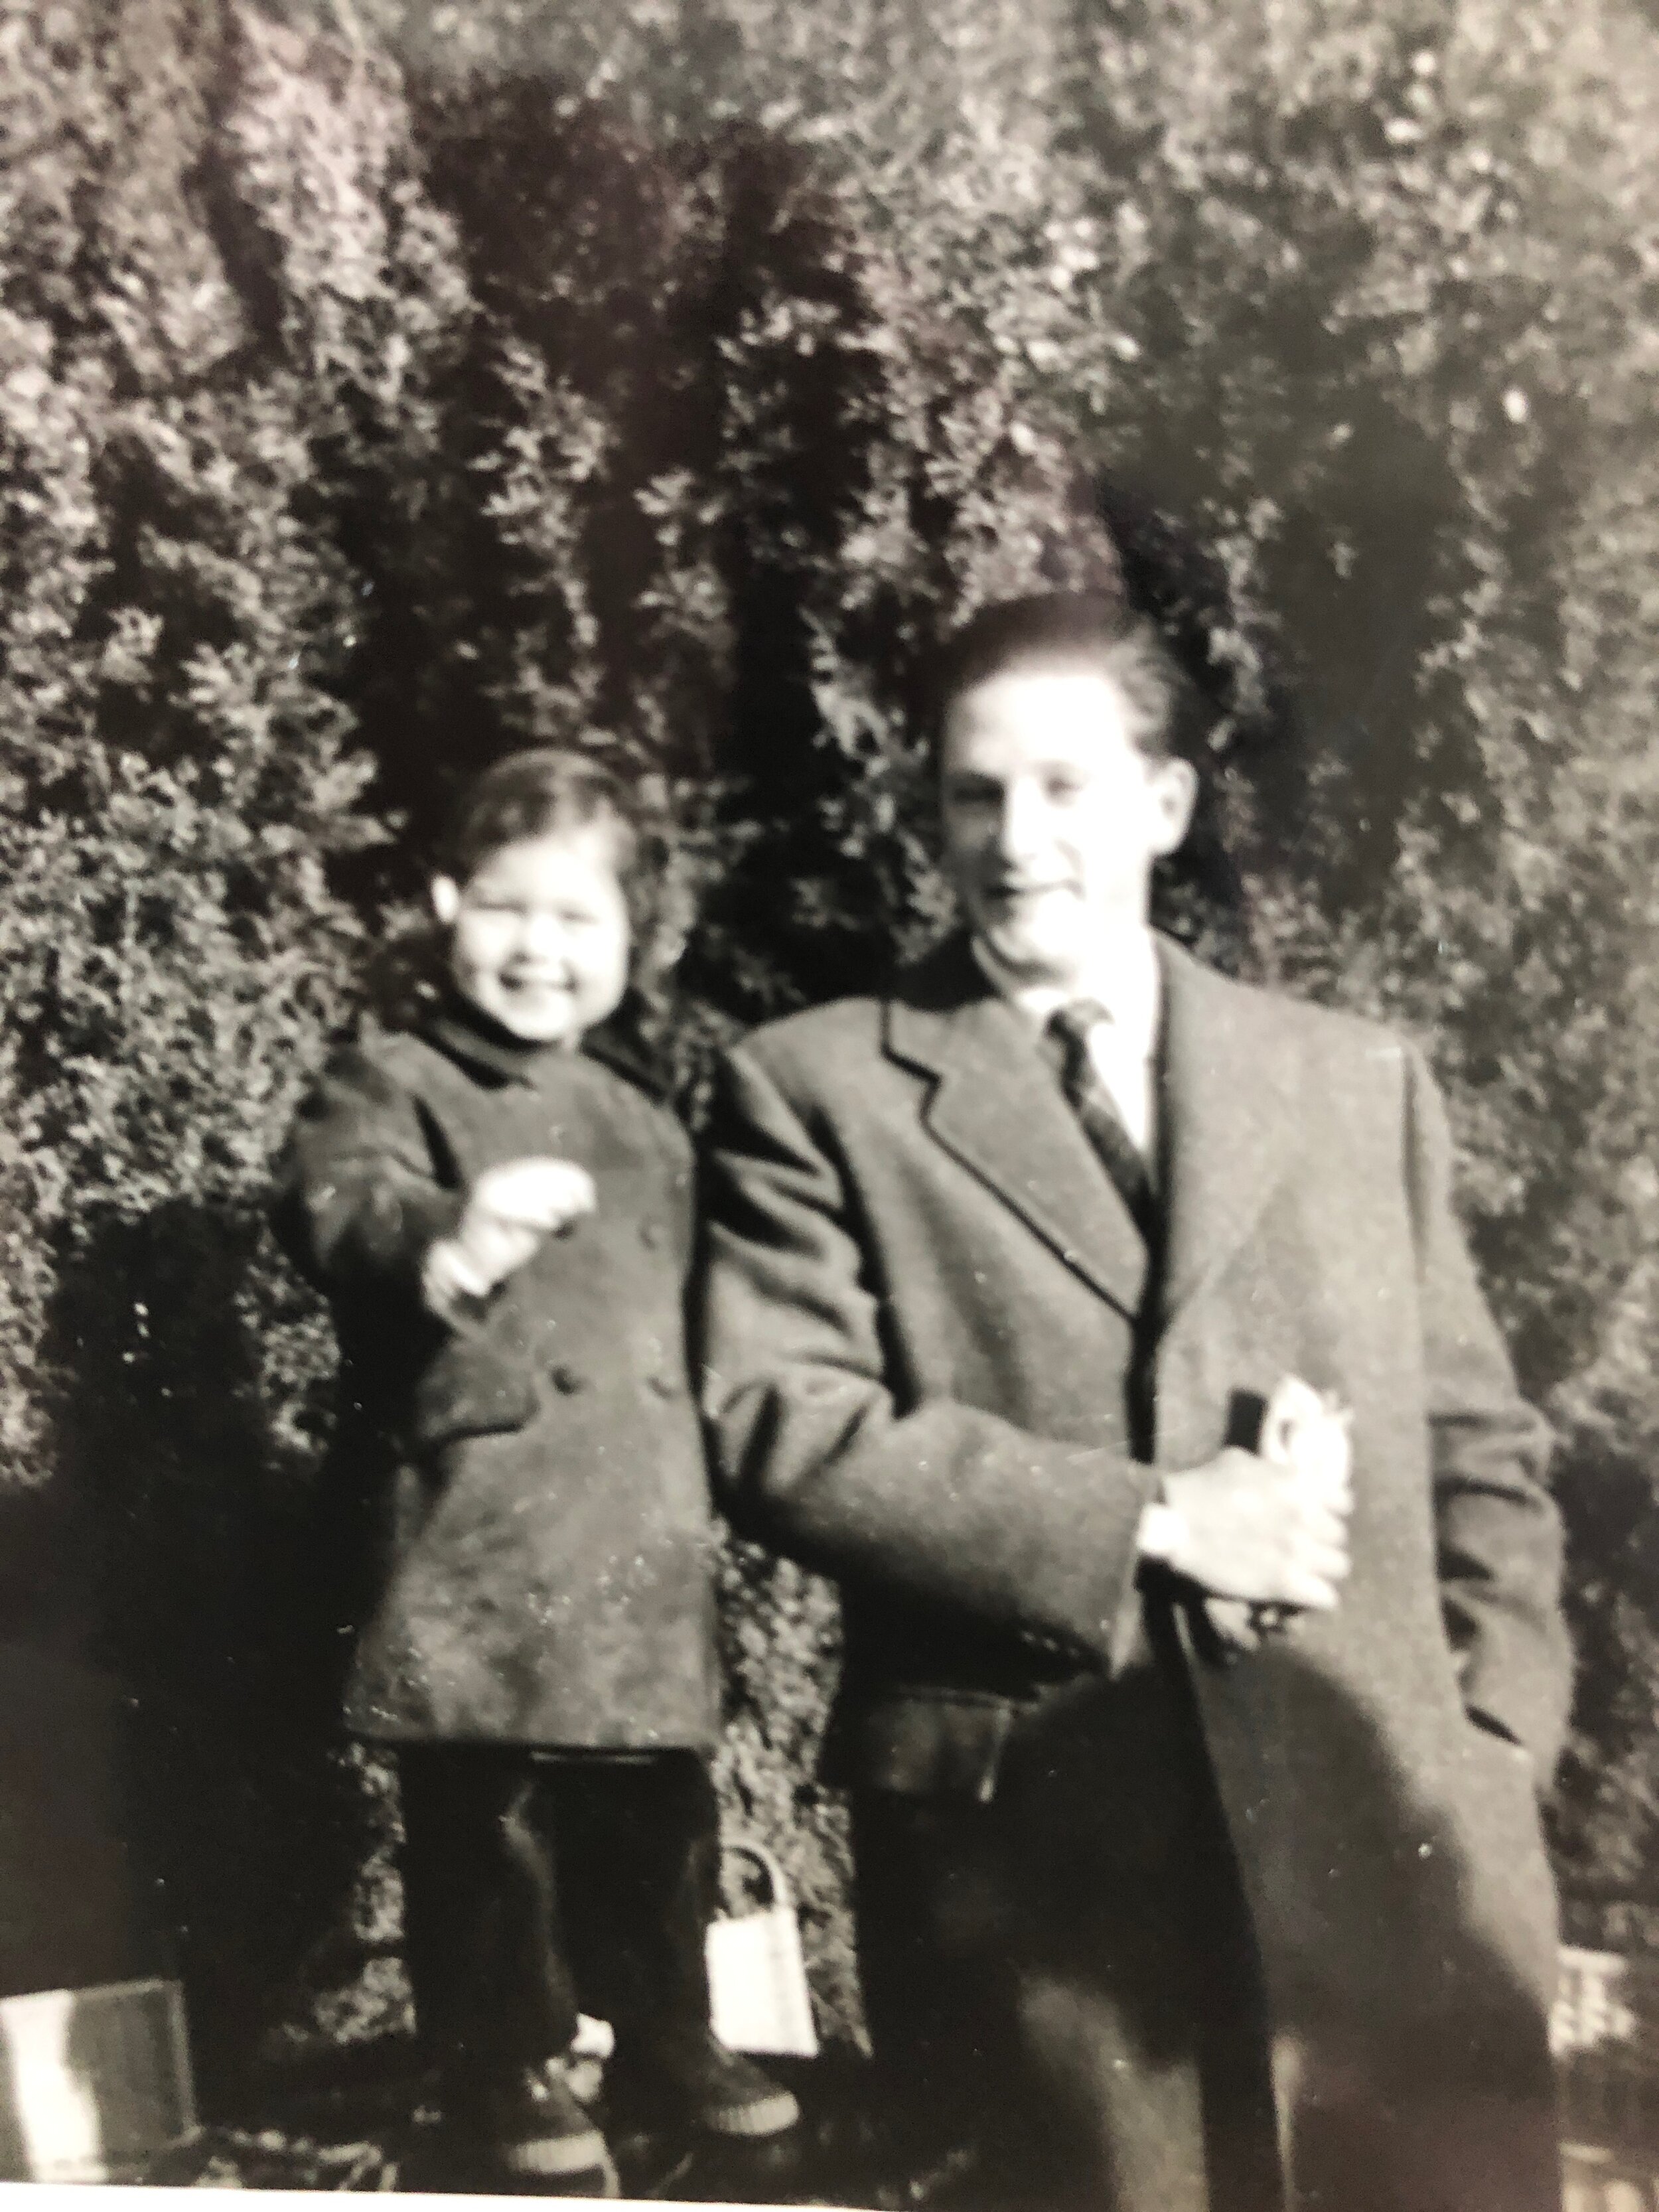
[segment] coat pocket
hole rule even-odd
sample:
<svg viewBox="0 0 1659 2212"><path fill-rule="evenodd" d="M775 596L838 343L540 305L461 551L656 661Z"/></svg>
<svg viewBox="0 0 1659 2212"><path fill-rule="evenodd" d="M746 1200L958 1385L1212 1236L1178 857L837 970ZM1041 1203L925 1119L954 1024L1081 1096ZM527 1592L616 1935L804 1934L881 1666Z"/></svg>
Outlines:
<svg viewBox="0 0 1659 2212"><path fill-rule="evenodd" d="M962 1795L986 1803L994 1796L1005 1745L1021 1704L987 1693L958 1693L921 1688L912 1692L896 1691L843 1707L832 1717L820 1762L822 1778L828 1784L914 1796Z"/></svg>
<svg viewBox="0 0 1659 2212"><path fill-rule="evenodd" d="M451 1444L471 1436L515 1431L526 1426L535 1417L538 1404L532 1380L521 1368L473 1339L455 1341L441 1352L420 1377L412 1394L410 1439L416 1457L424 1459Z"/></svg>

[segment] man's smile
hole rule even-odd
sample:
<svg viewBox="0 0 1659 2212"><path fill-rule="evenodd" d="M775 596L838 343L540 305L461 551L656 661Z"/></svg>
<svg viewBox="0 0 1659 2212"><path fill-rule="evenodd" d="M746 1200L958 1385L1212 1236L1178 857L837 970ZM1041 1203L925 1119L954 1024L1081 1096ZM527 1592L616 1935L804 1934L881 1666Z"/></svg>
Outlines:
<svg viewBox="0 0 1659 2212"><path fill-rule="evenodd" d="M999 902L1011 902L1034 898L1056 892L1075 892L1079 886L1069 878L1037 881L997 881L985 886L983 895L987 899Z"/></svg>

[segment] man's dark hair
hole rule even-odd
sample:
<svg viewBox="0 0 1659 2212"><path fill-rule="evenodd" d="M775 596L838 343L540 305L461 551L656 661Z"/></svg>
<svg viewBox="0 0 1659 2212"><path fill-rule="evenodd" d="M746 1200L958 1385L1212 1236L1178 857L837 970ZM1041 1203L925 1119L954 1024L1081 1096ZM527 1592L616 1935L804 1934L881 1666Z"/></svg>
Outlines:
<svg viewBox="0 0 1659 2212"><path fill-rule="evenodd" d="M491 854L509 843L600 823L612 832L614 861L619 883L631 895L639 858L640 832L627 793L618 781L592 757L570 748L541 747L512 753L497 761L465 788L454 807L440 853L441 866L464 884Z"/></svg>
<svg viewBox="0 0 1659 2212"><path fill-rule="evenodd" d="M1097 672L1115 683L1128 708L1130 739L1147 757L1162 759L1177 750L1183 684L1155 623L1116 597L1097 592L1049 592L983 606L946 641L939 654L931 690L931 737L935 760L950 708L965 693L995 676L1023 668L1079 668Z"/></svg>

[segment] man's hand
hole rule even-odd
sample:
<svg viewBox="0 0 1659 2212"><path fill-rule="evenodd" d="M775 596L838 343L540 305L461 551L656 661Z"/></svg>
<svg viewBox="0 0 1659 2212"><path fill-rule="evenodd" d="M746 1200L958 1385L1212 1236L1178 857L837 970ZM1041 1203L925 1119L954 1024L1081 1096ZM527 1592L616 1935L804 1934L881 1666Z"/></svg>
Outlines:
<svg viewBox="0 0 1659 2212"><path fill-rule="evenodd" d="M1152 1555L1213 1596L1256 1606L1334 1610L1348 1570L1347 1522L1352 1503L1347 1418L1295 1377L1286 1377L1276 1387L1264 1416L1261 1454L1230 1446L1204 1467L1164 1478L1164 1518L1154 1524Z"/></svg>
<svg viewBox="0 0 1659 2212"><path fill-rule="evenodd" d="M591 1175L574 1162L544 1157L532 1157L506 1163L485 1171L473 1186L453 1236L433 1245L423 1270L422 1284L428 1306L446 1316L461 1296L483 1297L530 1260L545 1235L556 1234L595 1207L596 1195Z"/></svg>

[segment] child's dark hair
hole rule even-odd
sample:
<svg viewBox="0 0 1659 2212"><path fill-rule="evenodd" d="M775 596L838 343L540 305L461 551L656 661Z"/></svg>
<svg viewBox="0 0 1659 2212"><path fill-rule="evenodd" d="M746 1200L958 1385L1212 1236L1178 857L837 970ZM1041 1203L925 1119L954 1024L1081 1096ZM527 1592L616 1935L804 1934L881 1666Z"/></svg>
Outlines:
<svg viewBox="0 0 1659 2212"><path fill-rule="evenodd" d="M1165 757L1178 749L1182 681L1155 623L1116 597L1102 592L1043 592L982 607L945 641L935 663L930 690L930 736L936 761L947 713L957 700L984 681L1016 668L1060 665L1090 669L1112 679L1133 717L1129 735L1139 750L1152 759Z"/></svg>
<svg viewBox="0 0 1659 2212"><path fill-rule="evenodd" d="M453 808L439 855L441 868L463 885L490 854L507 844L602 823L612 831L616 873L625 892L631 892L639 869L641 832L628 793L617 778L589 756L568 747L540 747L515 752L498 760L465 788Z"/></svg>

